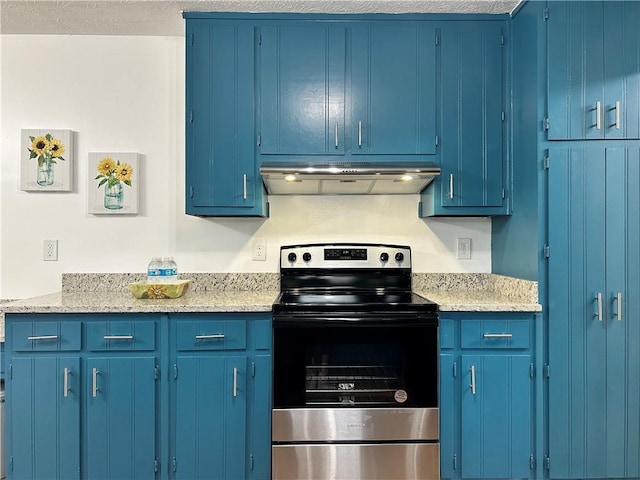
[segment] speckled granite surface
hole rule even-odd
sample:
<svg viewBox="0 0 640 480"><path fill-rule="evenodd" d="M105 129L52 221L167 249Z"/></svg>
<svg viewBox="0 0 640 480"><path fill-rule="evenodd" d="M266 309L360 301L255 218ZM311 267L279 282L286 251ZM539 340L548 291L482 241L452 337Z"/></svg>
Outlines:
<svg viewBox="0 0 640 480"><path fill-rule="evenodd" d="M443 274L422 273L413 275L413 291L437 303L440 311L509 311L538 312L542 310L541 306L538 302L538 286L537 282L492 274L467 274L463 273Z"/></svg>
<svg viewBox="0 0 640 480"><path fill-rule="evenodd" d="M193 281L184 296L177 299L135 299L128 290L128 284L146 279L143 273L121 274L70 274L62 275L62 292L46 295L0 305L0 310L10 313L32 313L159 312L262 312L269 311L278 294L280 277L277 273L243 274L224 274L218 273L180 274L181 279L189 278ZM415 273L413 277L413 288L415 292L437 303L441 311L520 311L531 312L542 311L538 301L537 282L528 281L490 274ZM4 321L0 318L0 333L4 334Z"/></svg>

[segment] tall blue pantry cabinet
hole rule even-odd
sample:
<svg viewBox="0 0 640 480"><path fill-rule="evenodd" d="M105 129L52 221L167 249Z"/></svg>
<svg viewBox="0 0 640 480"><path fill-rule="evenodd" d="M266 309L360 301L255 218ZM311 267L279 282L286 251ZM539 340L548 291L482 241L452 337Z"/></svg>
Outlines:
<svg viewBox="0 0 640 480"><path fill-rule="evenodd" d="M594 1L525 2L512 18L513 173L514 191L513 216L493 223L494 272L538 280L544 312L545 365L544 440L544 477L552 479L640 479L640 325L638 293L640 289L640 145L639 136L640 52L640 2Z"/></svg>

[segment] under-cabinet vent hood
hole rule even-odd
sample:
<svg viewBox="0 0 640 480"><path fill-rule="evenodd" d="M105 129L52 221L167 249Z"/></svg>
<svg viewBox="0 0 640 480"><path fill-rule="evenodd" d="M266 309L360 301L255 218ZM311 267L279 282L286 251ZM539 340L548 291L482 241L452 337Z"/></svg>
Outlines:
<svg viewBox="0 0 640 480"><path fill-rule="evenodd" d="M259 170L268 193L272 195L308 195L407 194L420 193L440 172L440 167L433 163L427 162L393 163L349 162L310 163L288 162L264 162Z"/></svg>

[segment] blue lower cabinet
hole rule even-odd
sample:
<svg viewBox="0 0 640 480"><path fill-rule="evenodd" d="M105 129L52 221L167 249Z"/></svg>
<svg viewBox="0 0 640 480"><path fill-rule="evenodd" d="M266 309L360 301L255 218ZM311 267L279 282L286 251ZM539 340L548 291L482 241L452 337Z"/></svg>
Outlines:
<svg viewBox="0 0 640 480"><path fill-rule="evenodd" d="M536 478L535 419L535 361L534 357L535 317L532 313L441 313L440 374L440 409L441 475L443 479L489 479Z"/></svg>
<svg viewBox="0 0 640 480"><path fill-rule="evenodd" d="M214 479L219 480L266 480L270 479L271 422L271 313L245 313L153 315L143 314L6 314L6 452L8 480L130 480Z"/></svg>
<svg viewBox="0 0 640 480"><path fill-rule="evenodd" d="M156 386L157 380L156 359L152 357L114 357L88 358L86 364L84 388L86 401L85 420L86 441L84 478L93 479L154 479L156 472L156 450L157 424L156 405L157 401Z"/></svg>
<svg viewBox="0 0 640 480"><path fill-rule="evenodd" d="M80 479L80 358L76 356L34 356L12 357L9 349L10 376L7 381L7 391L6 442L7 474L9 479Z"/></svg>
<svg viewBox="0 0 640 480"><path fill-rule="evenodd" d="M246 461L247 357L243 355L236 356L214 355L200 356L179 356L176 363L175 386L175 454L172 460L172 469L175 473L175 478L180 480L229 479L245 479Z"/></svg>

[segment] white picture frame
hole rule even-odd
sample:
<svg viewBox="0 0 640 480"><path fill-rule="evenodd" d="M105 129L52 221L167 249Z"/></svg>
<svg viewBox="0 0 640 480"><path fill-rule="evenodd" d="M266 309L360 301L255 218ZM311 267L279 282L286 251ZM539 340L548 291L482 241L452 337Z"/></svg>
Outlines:
<svg viewBox="0 0 640 480"><path fill-rule="evenodd" d="M135 152L88 152L88 213L95 215L135 215L139 213L139 195L141 178L140 163L140 155Z"/></svg>
<svg viewBox="0 0 640 480"><path fill-rule="evenodd" d="M20 186L21 191L38 192L70 192L73 188L74 142L73 130L55 129L21 129Z"/></svg>

